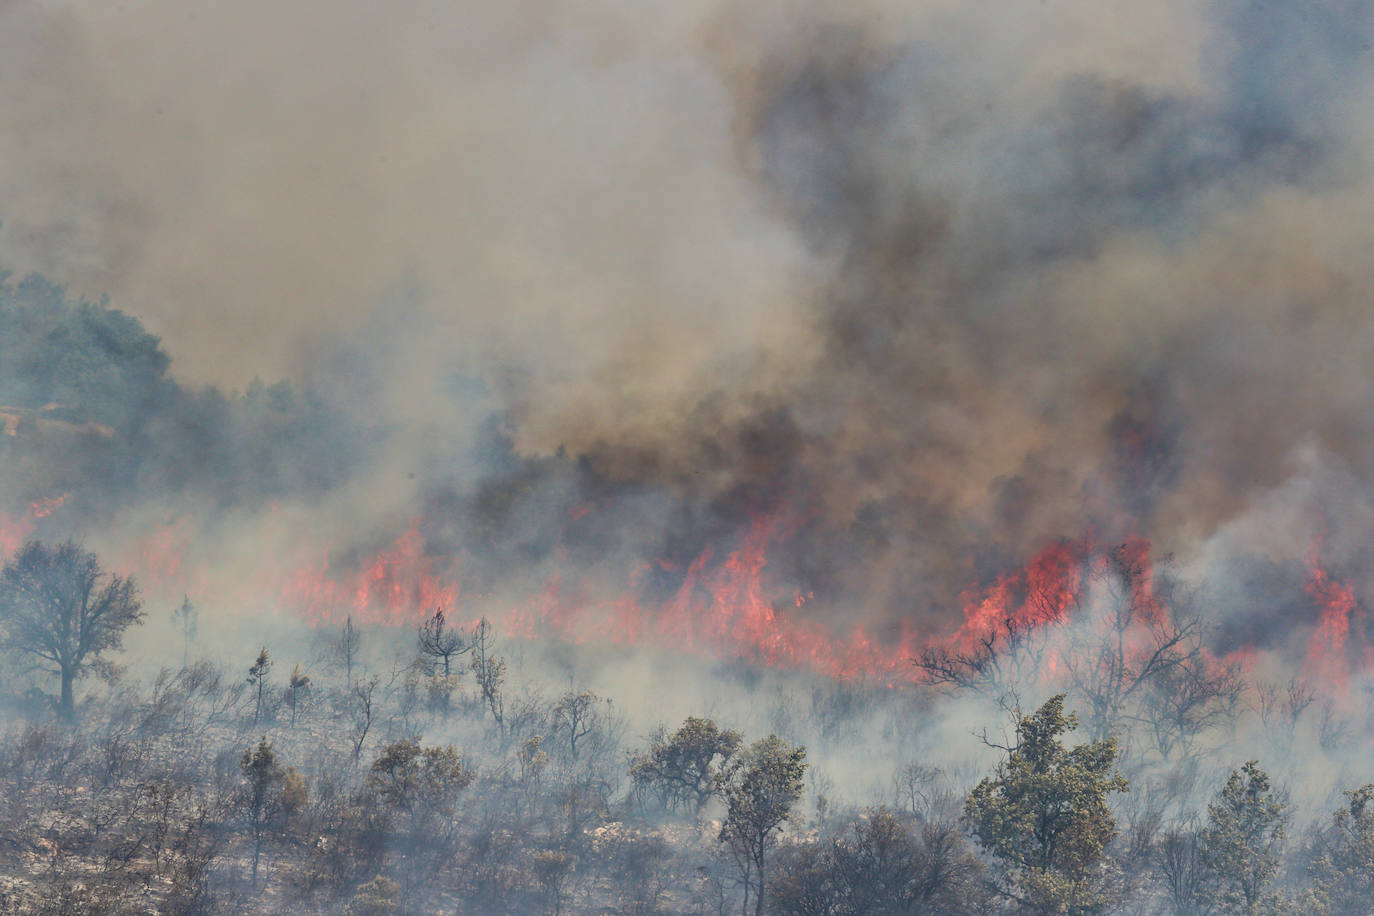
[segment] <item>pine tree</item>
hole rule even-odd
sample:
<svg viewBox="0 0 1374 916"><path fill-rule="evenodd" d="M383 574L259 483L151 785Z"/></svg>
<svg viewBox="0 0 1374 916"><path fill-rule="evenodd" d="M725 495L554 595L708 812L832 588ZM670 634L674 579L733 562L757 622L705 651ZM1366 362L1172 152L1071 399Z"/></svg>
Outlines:
<svg viewBox="0 0 1374 916"><path fill-rule="evenodd" d="M268 650L263 646L255 662L248 670L248 683L256 688L256 701L254 723L255 727L260 720L262 714L265 683L273 663L270 658Z"/></svg>

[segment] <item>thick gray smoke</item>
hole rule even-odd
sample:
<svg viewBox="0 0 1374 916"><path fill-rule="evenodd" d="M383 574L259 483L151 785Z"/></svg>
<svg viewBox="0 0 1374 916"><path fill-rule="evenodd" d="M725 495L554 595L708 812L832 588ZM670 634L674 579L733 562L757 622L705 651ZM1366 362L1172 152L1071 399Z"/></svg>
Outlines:
<svg viewBox="0 0 1374 916"><path fill-rule="evenodd" d="M1361 551L1374 531L1374 413L1369 104L1374 15L1364 3L1169 2L1108 9L1085 0L994 11L949 2L745 3L152 3L119 5L8 2L0 14L0 263L112 301L161 337L181 388L245 389L256 376L289 379L311 398L308 422L249 424L205 454L203 423L158 421L141 428L140 448L186 457L178 480L140 465L115 516L136 526L161 519L181 497L215 507L215 559L237 577L256 551L309 539L344 565L390 541L419 512L431 554L462 557L478 593L538 585L557 561L592 570L614 592L646 561L666 580L641 587L667 596L705 544L733 550L757 514L786 510L792 535L768 559L780 591L819 596L803 613L947 631L958 618L958 598L1060 537L1146 537L1211 589L1213 618L1253 641L1265 617L1314 614L1301 589L1311 548L1365 596L1374 591ZM270 466L274 487L197 483L261 478Z"/></svg>

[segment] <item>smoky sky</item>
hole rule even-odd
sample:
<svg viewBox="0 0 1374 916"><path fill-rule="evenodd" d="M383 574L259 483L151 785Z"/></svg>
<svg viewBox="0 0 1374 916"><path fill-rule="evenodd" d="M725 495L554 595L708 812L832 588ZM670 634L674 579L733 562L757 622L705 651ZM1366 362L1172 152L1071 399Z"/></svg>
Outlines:
<svg viewBox="0 0 1374 916"><path fill-rule="evenodd" d="M421 3L150 3L4 3L0 16L0 263L19 274L32 270L134 315L161 338L180 384L242 390L256 377L300 383L343 414L366 457L330 479L332 498L312 502L315 529L352 528L359 544L422 508L433 548L537 566L560 548L577 562L685 564L710 540L731 544L758 514L787 506L789 543L769 560L774 573L851 615L948 619L954 597L1056 538L1144 536L1216 581L1237 553L1300 566L1315 539L1357 580L1374 469L1371 447L1371 59L1374 13L1358 2L1165 2L1138 9L1071 1L976 10L957 3Z"/></svg>

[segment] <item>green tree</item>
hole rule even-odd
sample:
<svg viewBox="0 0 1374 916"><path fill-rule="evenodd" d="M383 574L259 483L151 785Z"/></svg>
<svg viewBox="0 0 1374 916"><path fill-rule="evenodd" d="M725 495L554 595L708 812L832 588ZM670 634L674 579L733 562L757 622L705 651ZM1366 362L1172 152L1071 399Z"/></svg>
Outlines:
<svg viewBox="0 0 1374 916"><path fill-rule="evenodd" d="M305 674L297 662L288 680L288 684L285 694L285 698L291 711L291 727L295 727L297 711L302 698L303 692L308 690L310 682L309 676Z"/></svg>
<svg viewBox="0 0 1374 916"><path fill-rule="evenodd" d="M388 744L372 765L366 783L373 796L380 801L391 816L394 829L405 831L415 843L445 838L458 812L458 795L475 779L475 774L453 747L422 746L418 737Z"/></svg>
<svg viewBox="0 0 1374 916"><path fill-rule="evenodd" d="M1356 790L1345 792L1347 804L1335 812L1331 824L1319 838L1309 869L1311 884L1305 909L1312 913L1327 916L1374 913L1374 784L1368 784Z"/></svg>
<svg viewBox="0 0 1374 916"><path fill-rule="evenodd" d="M1232 772L1213 803L1208 806L1208 822L1200 837L1200 857L1207 879L1201 895L1218 913L1251 915L1283 910L1283 901L1270 887L1279 870L1279 857L1289 817L1289 808L1285 794L1273 788L1267 773L1253 759Z"/></svg>
<svg viewBox="0 0 1374 916"><path fill-rule="evenodd" d="M1111 737L1066 749L1060 738L1077 727L1077 717L1064 712L1064 695L1052 697L1035 714L1018 719L1015 743L994 776L983 779L970 793L964 807L964 821L977 840L996 862L999 891L1029 914L1091 914L1105 911L1113 902L1113 892L1101 866L1106 848L1117 834L1116 820L1108 805L1108 795L1128 790L1127 781L1114 771L1118 745Z"/></svg>
<svg viewBox="0 0 1374 916"><path fill-rule="evenodd" d="M654 793L665 807L675 810L680 806L687 806L698 817L720 788L721 769L737 751L742 740L739 732L720 728L712 719L688 717L680 728L670 735L660 728L651 739L649 747L632 759L629 772L637 788Z"/></svg>
<svg viewBox="0 0 1374 916"><path fill-rule="evenodd" d="M69 299L66 290L38 275L30 275L15 285L0 271L0 403L33 408L54 404L78 410L83 418L120 428L131 423L172 385L165 375L171 361L156 338L147 332L138 320L106 305Z"/></svg>
<svg viewBox="0 0 1374 916"><path fill-rule="evenodd" d="M391 916L399 911L398 897L400 892L399 884L387 877L379 875L358 887L351 902L345 911L346 916Z"/></svg>
<svg viewBox="0 0 1374 916"><path fill-rule="evenodd" d="M544 911L553 916L561 916L563 903L566 893L566 886L576 864L575 858L559 848L536 852L531 857L531 870L542 891Z"/></svg>
<svg viewBox="0 0 1374 916"><path fill-rule="evenodd" d="M60 677L59 714L69 722L75 719L74 682L104 652L121 648L125 629L145 619L134 580L104 572L96 556L70 541L52 547L32 540L0 572L0 621L6 646L30 657Z"/></svg>
<svg viewBox="0 0 1374 916"><path fill-rule="evenodd" d="M305 803L305 784L293 770L288 771L281 766L272 747L263 737L256 749L245 750L240 761L240 768L243 779L236 801L241 818L251 834L253 844L252 883L257 886L261 852L266 840L284 824L287 818Z"/></svg>
<svg viewBox="0 0 1374 916"><path fill-rule="evenodd" d="M268 651L264 645L254 663L248 670L247 683L256 688L256 697L254 725L258 724L262 714L265 685L267 677L273 664Z"/></svg>
<svg viewBox="0 0 1374 916"><path fill-rule="evenodd" d="M981 879L981 869L965 836L955 823L926 821L881 807L866 810L841 832L826 839L787 845L775 859L770 868L769 903L778 912L807 916L962 916L990 912L992 900Z"/></svg>
<svg viewBox="0 0 1374 916"><path fill-rule="evenodd" d="M807 767L805 747L792 747L775 735L770 735L737 754L724 768L721 793L727 807L727 814L718 837L731 851L744 879L745 893L744 908L747 913L752 892L755 914L759 916L764 912L766 877L765 867L769 850L776 844L777 836L792 815L792 810L801 797L804 787L803 779Z"/></svg>

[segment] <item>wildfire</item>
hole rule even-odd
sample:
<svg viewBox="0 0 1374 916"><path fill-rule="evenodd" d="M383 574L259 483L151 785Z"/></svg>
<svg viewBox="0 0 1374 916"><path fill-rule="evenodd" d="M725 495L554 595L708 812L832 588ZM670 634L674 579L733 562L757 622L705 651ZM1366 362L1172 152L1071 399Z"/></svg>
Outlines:
<svg viewBox="0 0 1374 916"><path fill-rule="evenodd" d="M333 624L350 615L358 623L412 628L438 608L458 621L485 616L512 638L550 637L567 642L651 646L898 686L914 683L925 676L912 660L932 645L967 654L992 645L1010 631L1040 639L1035 676L1052 682L1081 661L1057 634L1112 626L1108 608L1125 609L1130 621L1117 634L1127 652L1147 651L1152 629L1166 626L1173 614L1152 566L1150 542L1139 537L1103 549L1090 534L1048 543L1021 568L963 592L961 624L946 632L921 632L908 621L875 634L862 624L836 625L823 617L824 598L783 579L769 564L769 551L797 534L796 515L777 511L756 513L730 550L707 542L690 562L661 559L643 562L610 592L557 550L545 576L522 597L471 596L463 589L462 558L432 552L426 537L427 520L416 516L400 535L359 562L326 548L262 557L248 579L315 625ZM1307 640L1303 676L1340 693L1357 667L1374 665L1374 650L1358 623L1364 616L1353 588L1328 574L1313 548L1305 590L1318 610L1318 621ZM199 530L195 517L177 514L115 553L115 565L136 573L141 585L181 592L198 578L192 552ZM11 555L67 498L34 500L21 515L0 516L0 553ZM1209 665L1254 667L1256 651L1241 647L1219 661L1203 649ZM675 583L667 596L653 586L666 578ZM596 510L590 504L572 510L577 518Z"/></svg>
<svg viewBox="0 0 1374 916"><path fill-rule="evenodd" d="M34 520L48 517L65 503L69 497L67 493L57 497L36 500L29 505L28 513Z"/></svg>
<svg viewBox="0 0 1374 916"><path fill-rule="evenodd" d="M447 612L457 607L461 591L456 580L439 574L432 559L425 554L418 518L390 547L380 552L360 570L333 575L327 555L313 565L306 565L289 576L283 587L283 595L289 604L302 608L317 622L325 623L351 616L360 622L395 624L416 622L421 614L441 608Z"/></svg>
<svg viewBox="0 0 1374 916"><path fill-rule="evenodd" d="M1333 578L1319 562L1318 549L1315 545L1309 555L1309 578L1304 589L1312 598L1319 612L1317 626L1309 639L1303 672L1305 676L1320 678L1343 692L1348 688L1352 665L1351 650L1352 620L1364 618L1352 587ZM1371 646L1361 633L1357 638L1361 652L1360 662L1367 665L1371 660Z"/></svg>
<svg viewBox="0 0 1374 916"><path fill-rule="evenodd" d="M1034 557L1024 570L1005 574L984 594L973 591L964 592L964 623L953 639L958 648L967 650L990 637L1009 621L1023 628L1035 628L1065 620L1079 597L1083 563L1090 550L1087 538L1075 541L1050 544Z"/></svg>
<svg viewBox="0 0 1374 916"><path fill-rule="evenodd" d="M22 514L12 515L0 512L0 558L8 557L14 554L32 534L36 528L38 521L51 515L65 503L68 498L68 493L55 497L33 500Z"/></svg>
<svg viewBox="0 0 1374 916"><path fill-rule="evenodd" d="M814 670L836 678L863 678L893 685L913 683L922 677L911 659L934 639L906 624L886 640L877 639L861 623L840 631L800 609L814 602L815 594L769 581L768 550L791 536L795 528L783 512L756 514L737 547L722 557L710 543L683 569L667 559L635 568L617 597L602 597L572 569L557 567L530 597L504 610L480 609L503 631L517 637L552 636L567 642L658 646L718 657L739 658L763 665ZM1109 552L1095 551L1088 537L1051 543L1033 557L1023 570L1002 576L988 589L965 594L964 623L951 638L951 645L970 648L1009 619L1030 630L1067 622L1082 602L1086 575L1114 572L1126 586L1142 626L1166 612L1155 595L1148 541L1130 541ZM339 620L346 613L373 623L412 626L437 607L463 618L479 616L477 609L461 607L462 590L455 567L425 554L422 520L418 519L390 546L354 572L335 572L326 558L298 570L284 589L286 603L300 608L308 619L320 623ZM643 584L654 567L680 576L676 590L665 600L648 602ZM1052 653L1046 663L1053 669L1063 664Z"/></svg>
<svg viewBox="0 0 1374 916"><path fill-rule="evenodd" d="M530 598L503 611L482 610L502 631L517 637L551 636L573 643L647 644L721 657L737 657L765 665L806 668L837 677L872 677L895 683L915 680L910 660L916 642L907 630L894 645L879 644L859 625L838 636L823 624L780 613L780 608L799 605L798 592L773 588L766 577L768 545L787 533L779 514L756 516L741 545L717 563L714 547L707 545L686 569L673 596L655 607L647 604L642 594L650 563L635 569L619 597L598 598L568 570L556 569ZM462 617L479 615L460 606L463 592L456 570L425 554L421 520L416 519L393 544L355 572L335 572L326 558L298 570L285 585L282 597L316 623L337 621L347 614L372 623L412 626L437 607ZM669 561L659 561L660 569L677 572Z"/></svg>

